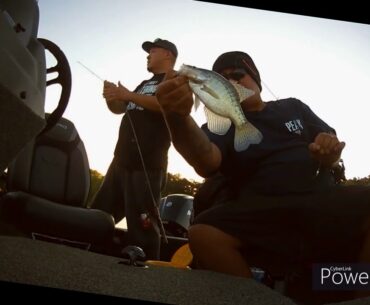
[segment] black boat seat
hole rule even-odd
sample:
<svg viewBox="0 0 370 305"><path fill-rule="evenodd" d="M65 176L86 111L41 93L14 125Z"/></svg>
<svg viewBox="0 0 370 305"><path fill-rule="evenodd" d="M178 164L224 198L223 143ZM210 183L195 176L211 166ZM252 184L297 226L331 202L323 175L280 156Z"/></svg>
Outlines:
<svg viewBox="0 0 370 305"><path fill-rule="evenodd" d="M111 241L113 237L115 224L113 218L103 211L85 208L90 187L90 174L89 165L84 145L73 123L62 117L55 126L48 131L39 135L22 150L8 167L7 192L1 199L0 210L0 220L11 224L25 233L29 234L33 237L45 235L51 237L90 244L101 244Z"/></svg>
<svg viewBox="0 0 370 305"><path fill-rule="evenodd" d="M99 210L68 206L50 201L21 191L7 193L4 197L0 209L2 218L12 223L17 223L17 227L23 232L29 232L33 238L38 239L38 234L56 238L90 244L103 244L112 238L114 227L114 223L110 215Z"/></svg>

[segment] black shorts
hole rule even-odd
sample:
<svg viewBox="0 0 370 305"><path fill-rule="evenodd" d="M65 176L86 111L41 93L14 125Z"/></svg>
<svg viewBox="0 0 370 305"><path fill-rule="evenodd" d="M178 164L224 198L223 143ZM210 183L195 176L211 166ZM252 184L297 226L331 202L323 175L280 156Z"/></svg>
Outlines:
<svg viewBox="0 0 370 305"><path fill-rule="evenodd" d="M243 244L246 257L250 264L266 267L271 260L287 264L307 262L356 262L367 230L368 221L370 217L370 186L340 186L324 192L283 196L262 196L246 192L236 200L218 204L196 216L194 224L207 224L215 227L239 239Z"/></svg>
<svg viewBox="0 0 370 305"><path fill-rule="evenodd" d="M114 158L105 176L102 184L89 205L90 208L100 209L109 213L114 217L116 224L126 216L128 222L131 222L131 219L139 218L141 214L152 210L154 205L153 198L159 207L161 189L165 186L167 173L165 169L147 169L146 173L142 170L129 169L122 167ZM147 184L150 183L150 188Z"/></svg>

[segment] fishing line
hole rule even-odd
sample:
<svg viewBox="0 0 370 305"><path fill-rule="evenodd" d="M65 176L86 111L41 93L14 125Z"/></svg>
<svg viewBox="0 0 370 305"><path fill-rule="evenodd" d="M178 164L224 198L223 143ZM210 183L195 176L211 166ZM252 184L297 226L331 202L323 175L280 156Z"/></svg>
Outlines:
<svg viewBox="0 0 370 305"><path fill-rule="evenodd" d="M166 244L168 244L168 240L164 229L163 223L160 216L159 209L154 197L153 191L151 185L143 156L134 125L131 119L131 117L128 110L126 109L125 113L127 116L129 120L137 146L139 154L148 186L152 201L153 201L155 215L154 215L158 222L161 235ZM89 72L100 80L104 82L104 79L102 78L86 66L79 61L76 61Z"/></svg>
<svg viewBox="0 0 370 305"><path fill-rule="evenodd" d="M136 141L139 154L142 164L145 175L147 182L150 194L154 205L155 217L157 218L162 236L166 244L168 243L167 237L164 229L162 220L161 220L158 207L156 202L154 196L149 178L149 176L146 167L139 143L133 123L130 116L129 111L126 111L126 113L130 122L135 140Z"/></svg>
<svg viewBox="0 0 370 305"><path fill-rule="evenodd" d="M86 66L79 61L76 62L79 64L83 67L89 72L103 82L104 82L104 79L102 78Z"/></svg>
<svg viewBox="0 0 370 305"><path fill-rule="evenodd" d="M265 86L272 96L274 96L275 99L278 100L278 98L267 85L262 79L263 78L259 78L261 79L261 83ZM255 72L250 66L243 58L242 60L243 62L256 77L258 75Z"/></svg>

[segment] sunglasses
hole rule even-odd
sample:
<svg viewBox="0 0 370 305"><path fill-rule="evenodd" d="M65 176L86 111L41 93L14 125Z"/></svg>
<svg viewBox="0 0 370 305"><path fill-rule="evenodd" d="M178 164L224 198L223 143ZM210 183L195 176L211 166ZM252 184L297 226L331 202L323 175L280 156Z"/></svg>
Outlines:
<svg viewBox="0 0 370 305"><path fill-rule="evenodd" d="M227 79L230 80L238 81L237 82L241 80L244 76L248 74L248 72L244 69L235 69L235 70L229 73L223 73L222 76L223 76Z"/></svg>

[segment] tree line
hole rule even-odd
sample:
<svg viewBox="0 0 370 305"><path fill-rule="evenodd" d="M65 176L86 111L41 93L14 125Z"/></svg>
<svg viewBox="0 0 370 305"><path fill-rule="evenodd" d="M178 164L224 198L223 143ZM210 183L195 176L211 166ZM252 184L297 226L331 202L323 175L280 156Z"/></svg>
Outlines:
<svg viewBox="0 0 370 305"><path fill-rule="evenodd" d="M162 197L163 197L169 194L185 194L193 196L195 195L199 187L203 183L192 180L189 180L180 176L180 174L174 174L168 173L167 183L165 188L162 192ZM102 174L95 170L90 170L91 182L90 189L88 198L89 202L99 188L104 178ZM345 185L366 185L370 186L370 175L362 178L356 178L348 179L341 184ZM0 194L6 192L6 175L0 177Z"/></svg>
<svg viewBox="0 0 370 305"><path fill-rule="evenodd" d="M185 194L193 196L195 195L199 187L203 183L192 180L188 180L180 176L180 174L174 174L168 173L167 182L166 186L161 195L163 197L169 194ZM91 184L89 196L89 201L99 188L103 180L104 176L95 170L90 170L91 176ZM342 182L343 185L370 185L370 175L363 178L356 178L348 179Z"/></svg>
<svg viewBox="0 0 370 305"><path fill-rule="evenodd" d="M161 193L161 198L170 194L185 194L193 196L195 195L201 183L193 180L189 180L180 176L180 174L174 174L168 173L166 187ZM103 180L104 176L95 170L90 170L91 178L90 192L89 193L88 201L90 201L99 188Z"/></svg>

